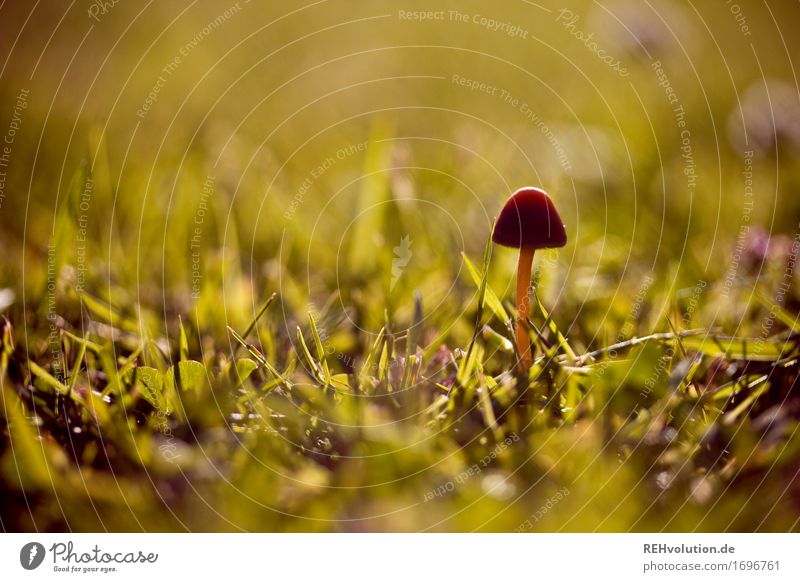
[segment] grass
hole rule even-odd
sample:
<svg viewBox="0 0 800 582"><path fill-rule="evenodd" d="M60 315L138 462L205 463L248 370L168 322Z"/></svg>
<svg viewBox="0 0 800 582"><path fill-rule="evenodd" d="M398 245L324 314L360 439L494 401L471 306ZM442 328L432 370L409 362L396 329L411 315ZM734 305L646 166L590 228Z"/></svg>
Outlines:
<svg viewBox="0 0 800 582"><path fill-rule="evenodd" d="M17 139L0 216L2 349L0 353L0 528L9 531L799 531L800 305L796 274L799 168L790 142L759 152L752 162L757 205L742 197L743 156L715 118L737 106L707 39L697 37L696 72L718 91L695 85L672 44L648 47L661 60L687 113L699 182L690 188L680 132L645 56L610 43L630 68L631 92L558 26L530 23L531 33L564 47L597 84L574 93L572 70L537 43L517 58L571 104L540 97L530 76L479 53L411 47L402 59L385 51L361 55L362 68L337 64L292 81L299 64L369 48L396 33L397 20L372 21L362 34L288 47L269 71L270 86L290 83L264 106L263 75L245 75L256 51L234 52L224 67L242 73L241 83L229 81L213 56L239 41L249 23L231 18L172 74L146 118L124 115L140 106L162 67L214 14L191 15L145 56L125 45L109 58L120 71L144 61L119 94L119 111L59 94L55 110L34 97L56 89L39 75ZM528 373L519 373L513 326L514 251L489 244L492 222L509 192L530 183L549 190L567 224L568 246L537 253L529 328L536 355ZM448 81L455 71L522 94L564 147L572 166L568 171L540 128L503 101ZM714 38L737 64L736 81L746 88L763 74L733 29ZM121 38L122 3L87 37L91 53ZM485 30L460 27L462 42L498 55L520 39L484 38ZM267 45L298 37L290 21L259 40ZM777 59L762 59L769 75L787 79L790 73ZM302 26L323 29L331 15L322 6ZM207 73L205 84L183 104L179 91ZM94 54L79 54L84 70L100 70ZM22 80L22 60L13 60L11 78ZM70 71L65 86L83 87ZM3 107L16 97L1 89Z"/></svg>
<svg viewBox="0 0 800 582"><path fill-rule="evenodd" d="M482 263L474 264L465 253L461 280L465 299L453 321L447 311L426 313L422 293L413 294L407 317L390 313L382 299L361 295L348 322L335 322L335 296L318 310L294 311L303 301L268 289L251 322L233 321L220 333L202 319L219 301L209 292L181 317L165 314L166 328L151 324L160 317L139 303L77 292L65 280L70 258L64 258L53 317L30 312L20 334L23 310L12 307L3 326L4 478L10 490L4 499L3 525L6 529L85 530L411 530L508 531L536 516L535 530L797 530L793 489L798 468L797 405L798 332L784 309L769 337L727 337L720 331L692 326L699 313L712 307L717 285L709 283L633 307L616 342L602 342L558 328L562 300L551 314L536 300L530 326L537 356L528 376L517 374L511 305L490 284L491 246L487 244ZM359 322L382 309L385 317L377 334L357 331ZM763 294L748 303L761 317L772 307ZM540 507L561 490L558 506L543 514ZM387 281L386 261L369 275ZM647 311L655 333L646 333ZM46 295L30 303L46 306Z"/></svg>

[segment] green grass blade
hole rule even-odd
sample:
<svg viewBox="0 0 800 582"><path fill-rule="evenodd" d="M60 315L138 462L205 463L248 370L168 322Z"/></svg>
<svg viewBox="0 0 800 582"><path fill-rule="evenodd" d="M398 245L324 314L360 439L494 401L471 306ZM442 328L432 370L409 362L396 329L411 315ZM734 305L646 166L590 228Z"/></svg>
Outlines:
<svg viewBox="0 0 800 582"><path fill-rule="evenodd" d="M245 341L245 339L236 332L232 327L228 326L228 331L240 345L246 349L255 359L260 364L272 374L273 376L282 380L289 386L291 385L286 376L279 373L259 351L253 346Z"/></svg>
<svg viewBox="0 0 800 582"><path fill-rule="evenodd" d="M771 299L762 293L757 292L754 294L757 299L766 309L770 310L770 314L779 319L787 328L793 332L800 332L800 315L795 316L785 309L777 304Z"/></svg>
<svg viewBox="0 0 800 582"><path fill-rule="evenodd" d="M506 321L510 319L508 314L497 295L487 283L485 290L485 295L484 299L486 304L493 313L497 317L502 321ZM484 277L475 267L466 255L467 254L461 253L468 271L475 285L480 289Z"/></svg>
<svg viewBox="0 0 800 582"><path fill-rule="evenodd" d="M359 376L362 378L369 376L373 368L374 364L380 356L383 346L383 342L386 331L386 327L381 327L375 340L371 348L368 353L366 358L362 364Z"/></svg>
<svg viewBox="0 0 800 582"><path fill-rule="evenodd" d="M561 348L567 355L573 361L577 359L576 353L567 340L560 331L557 325L539 299L536 291L534 290L533 295L536 301L538 307L544 318L546 323L557 338L557 340Z"/></svg>
<svg viewBox="0 0 800 582"><path fill-rule="evenodd" d="M178 316L179 322L179 361L187 361L189 358L189 354L188 341L184 326L182 322L181 315Z"/></svg>
<svg viewBox="0 0 800 582"><path fill-rule="evenodd" d="M331 384L331 374L325 355L326 357L325 349L321 337L319 333L313 313L309 312L308 315L310 323L311 332L313 337L317 353L318 361L321 365L322 370L326 385L327 386Z"/></svg>
<svg viewBox="0 0 800 582"><path fill-rule="evenodd" d="M325 382L325 379L319 364L312 355L305 341L302 331L298 325L296 332L296 336L300 346L300 350L299 352L301 356L305 361L313 377L314 377L321 382Z"/></svg>
<svg viewBox="0 0 800 582"><path fill-rule="evenodd" d="M727 413L723 420L723 424L728 425L734 424L739 417L749 408L754 404L756 400L766 392L770 388L769 375L763 375L758 378L747 385L748 388L757 388L733 410Z"/></svg>
<svg viewBox="0 0 800 582"><path fill-rule="evenodd" d="M33 361L28 362L32 374L44 382L44 384L54 389L58 393L65 395L69 393L69 387L65 385Z"/></svg>
<svg viewBox="0 0 800 582"><path fill-rule="evenodd" d="M242 335L242 337L247 338L250 334L256 327L257 323L274 301L277 297L277 293L273 292L270 297L266 300L259 310Z"/></svg>

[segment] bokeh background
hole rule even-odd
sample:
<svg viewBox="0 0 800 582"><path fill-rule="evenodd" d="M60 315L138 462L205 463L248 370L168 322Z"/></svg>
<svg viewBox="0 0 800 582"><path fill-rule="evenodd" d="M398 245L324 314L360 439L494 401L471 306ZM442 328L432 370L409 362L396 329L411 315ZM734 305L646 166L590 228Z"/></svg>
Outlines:
<svg viewBox="0 0 800 582"><path fill-rule="evenodd" d="M477 290L463 256L479 267L493 219L510 193L522 185L538 185L550 192L567 227L568 245L537 256L538 295L579 355L635 336L691 329L754 339L792 331L799 300L794 275L800 215L800 99L797 74L799 3L748 1L439 2L322 0L313 2L81 0L53 3L5 0L0 9L0 245L0 304L14 348L4 383L2 527L9 529L148 530L652 530L796 530L799 501L794 423L780 429L781 450L761 451L762 435L749 417L738 457L707 415L674 427L676 412L657 429L672 436L646 441L647 458L628 457L632 445L612 440L633 407L617 391L630 380L640 391L660 355L644 349L620 378L610 374L587 415L535 426L541 437L502 447L512 433L466 427L443 438L430 398L364 409L355 397L322 413L270 403L271 414L299 414L297 436L279 441L250 425L251 404L226 403L216 375L238 355L227 326L243 332L273 291L279 296L252 334L251 340L277 369L290 368L300 326L311 345L308 312L315 313L333 373L353 376L383 328L401 344L419 330L419 348L445 368L456 347L466 350L474 331ZM107 400L114 360L122 376L134 362L163 372L186 353L211 373L204 406L169 425L180 445L182 463L167 463L158 453L165 432L152 408L127 416L125 394ZM513 293L515 253L497 248L487 282L503 301ZM28 360L74 391L98 392L110 410L104 421L89 396L35 397L45 376L31 371ZM761 412L793 414L794 376L789 372ZM114 347L104 364L100 351L70 373L82 344L52 329ZM488 453L503 457L453 489L446 486ZM669 403L670 373L664 373L651 405ZM711 442L719 446L720 463L697 460L698 450ZM256 393L268 392L269 373L249 379ZM507 346L500 339L482 335L487 355ZM485 372L498 378L513 366L498 361ZM331 422L333 434L314 434L320 418ZM722 361L705 348L702 370ZM300 355L294 373L312 386ZM746 462L754 454L765 463L750 473ZM416 320L415 292L425 307ZM492 329L508 334L497 318Z"/></svg>

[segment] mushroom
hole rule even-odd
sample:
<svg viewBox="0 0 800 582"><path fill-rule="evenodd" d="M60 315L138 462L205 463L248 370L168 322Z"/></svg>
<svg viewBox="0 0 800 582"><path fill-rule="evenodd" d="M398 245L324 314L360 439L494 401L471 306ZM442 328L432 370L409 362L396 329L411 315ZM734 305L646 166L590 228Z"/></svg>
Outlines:
<svg viewBox="0 0 800 582"><path fill-rule="evenodd" d="M527 370L532 362L530 339L526 329L526 322L529 316L529 295L532 267L535 249L563 247L567 240L565 229L560 217L549 195L539 188L525 187L516 191L505 204L495 224L492 236L493 242L500 245L520 249L519 257L516 290L516 307L518 315L516 323L516 339L520 354L519 367L521 371Z"/></svg>

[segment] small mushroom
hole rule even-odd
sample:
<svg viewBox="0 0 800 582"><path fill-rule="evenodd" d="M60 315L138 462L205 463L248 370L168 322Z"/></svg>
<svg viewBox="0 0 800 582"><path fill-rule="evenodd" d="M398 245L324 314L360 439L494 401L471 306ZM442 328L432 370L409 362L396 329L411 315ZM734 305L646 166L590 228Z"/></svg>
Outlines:
<svg viewBox="0 0 800 582"><path fill-rule="evenodd" d="M518 316L516 323L516 338L521 357L518 363L521 371L527 370L532 362L530 340L525 323L529 316L529 292L534 254L536 249L563 247L567 240L565 229L560 217L549 195L542 190L534 187L525 187L516 191L505 204L496 222L492 236L493 242L500 245L520 249L518 266L516 292L516 305Z"/></svg>

